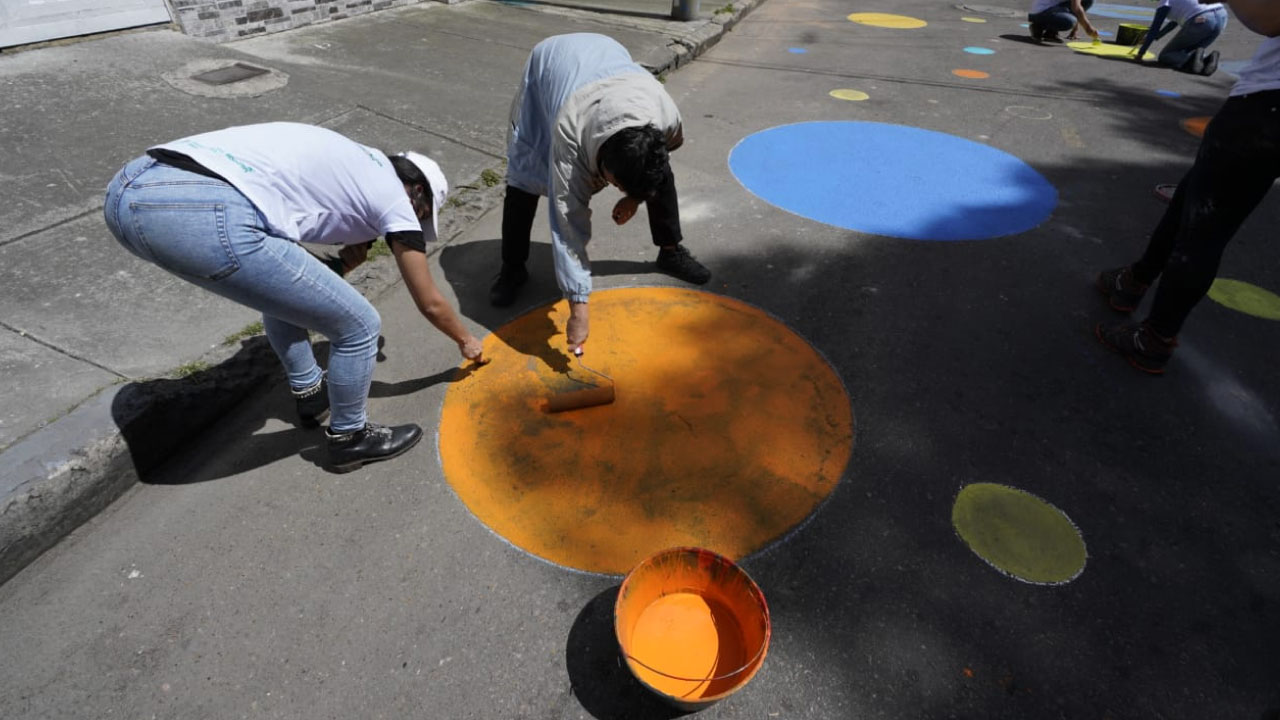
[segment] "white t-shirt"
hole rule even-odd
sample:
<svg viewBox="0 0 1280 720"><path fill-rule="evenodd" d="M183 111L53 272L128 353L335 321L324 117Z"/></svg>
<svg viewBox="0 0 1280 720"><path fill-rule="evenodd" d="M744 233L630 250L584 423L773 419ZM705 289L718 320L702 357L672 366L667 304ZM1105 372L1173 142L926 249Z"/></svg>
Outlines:
<svg viewBox="0 0 1280 720"><path fill-rule="evenodd" d="M1220 3L1211 3L1201 4L1196 0L1163 0L1160 5L1169 7L1168 19L1181 25L1185 25L1187 21L1204 12L1223 7Z"/></svg>
<svg viewBox="0 0 1280 720"><path fill-rule="evenodd" d="M1230 92L1231 96L1245 95L1263 91L1280 89L1280 37L1271 37L1263 40L1249 64L1240 71L1238 81Z"/></svg>
<svg viewBox="0 0 1280 720"><path fill-rule="evenodd" d="M391 232L418 231L422 228L402 183L385 154L355 142L331 130L304 124L280 122L227 128L154 146L184 154L227 180L259 209L273 233L296 242L342 245L364 243Z"/></svg>

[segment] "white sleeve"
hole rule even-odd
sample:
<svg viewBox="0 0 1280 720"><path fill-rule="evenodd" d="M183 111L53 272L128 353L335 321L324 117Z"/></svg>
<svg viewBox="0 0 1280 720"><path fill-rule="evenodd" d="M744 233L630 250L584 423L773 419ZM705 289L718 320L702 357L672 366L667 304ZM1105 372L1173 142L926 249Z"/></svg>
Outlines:
<svg viewBox="0 0 1280 720"><path fill-rule="evenodd" d="M565 297L572 302L587 302L592 286L589 260L585 247L591 237L591 213L589 202L592 195L588 171L581 159L577 143L570 143L558 134L553 138L549 211L553 256L557 281Z"/></svg>
<svg viewBox="0 0 1280 720"><path fill-rule="evenodd" d="M383 173L379 175L376 182L370 182L368 203L373 210L379 214L376 218L370 218L370 224L383 235L393 232L421 231L422 227L403 185L392 170L389 180Z"/></svg>
<svg viewBox="0 0 1280 720"><path fill-rule="evenodd" d="M394 232L421 232L422 228L421 223L418 219L407 194L401 192L402 197L386 208L382 214L373 224L379 231L382 236Z"/></svg>

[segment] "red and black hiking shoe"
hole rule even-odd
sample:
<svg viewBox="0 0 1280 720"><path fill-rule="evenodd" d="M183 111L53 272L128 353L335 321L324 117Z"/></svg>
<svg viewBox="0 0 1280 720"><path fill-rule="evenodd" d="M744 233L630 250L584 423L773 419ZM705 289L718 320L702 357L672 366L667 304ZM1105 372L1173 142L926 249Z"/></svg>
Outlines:
<svg viewBox="0 0 1280 720"><path fill-rule="evenodd" d="M1097 287L1107 298L1110 306L1118 312L1129 313L1136 309L1150 285L1138 282L1133 276L1131 266L1125 266L1117 269L1101 272L1097 277Z"/></svg>
<svg viewBox="0 0 1280 720"><path fill-rule="evenodd" d="M1107 326L1099 322L1094 329L1098 339L1103 345L1125 357L1133 367L1150 374L1159 375L1165 373L1165 367L1178 343L1175 337L1167 339L1160 336L1145 323L1128 323Z"/></svg>

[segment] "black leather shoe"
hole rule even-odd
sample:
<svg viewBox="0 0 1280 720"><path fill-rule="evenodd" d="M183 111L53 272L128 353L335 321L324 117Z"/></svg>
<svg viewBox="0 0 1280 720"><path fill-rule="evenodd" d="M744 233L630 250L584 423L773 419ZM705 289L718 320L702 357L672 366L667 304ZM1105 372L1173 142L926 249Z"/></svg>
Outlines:
<svg viewBox="0 0 1280 720"><path fill-rule="evenodd" d="M504 264L501 271L495 279L490 291L490 303L496 307L505 307L510 305L514 302L518 295L519 288L527 282L529 276L527 270L523 265L513 266Z"/></svg>
<svg viewBox="0 0 1280 720"><path fill-rule="evenodd" d="M310 388L299 390L291 390L295 399L300 425L305 428L317 428L328 417L330 409L330 402L327 390L327 383L323 375L321 380Z"/></svg>
<svg viewBox="0 0 1280 720"><path fill-rule="evenodd" d="M326 429L326 442L330 469L340 473L355 470L368 463L395 458L411 449L422 438L422 430L417 424L409 424L390 427L367 422L362 430L335 435Z"/></svg>
<svg viewBox="0 0 1280 720"><path fill-rule="evenodd" d="M677 245L670 249L661 249L656 262L657 268L667 274L690 283L700 285L708 282L712 272L703 265L682 245Z"/></svg>

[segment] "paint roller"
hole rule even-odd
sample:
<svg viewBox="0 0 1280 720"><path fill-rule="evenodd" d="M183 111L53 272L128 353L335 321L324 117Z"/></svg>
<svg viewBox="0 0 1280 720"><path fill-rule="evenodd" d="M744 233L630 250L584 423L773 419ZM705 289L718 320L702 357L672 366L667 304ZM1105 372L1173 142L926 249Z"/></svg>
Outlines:
<svg viewBox="0 0 1280 720"><path fill-rule="evenodd" d="M611 377L589 367L582 363L583 350L579 347L573 350L579 368L604 379L607 383L599 385L576 378L571 374L566 374L570 379L586 387L580 389L556 393L547 399L546 408L547 412L554 413L581 409L614 403L615 397L614 381Z"/></svg>

